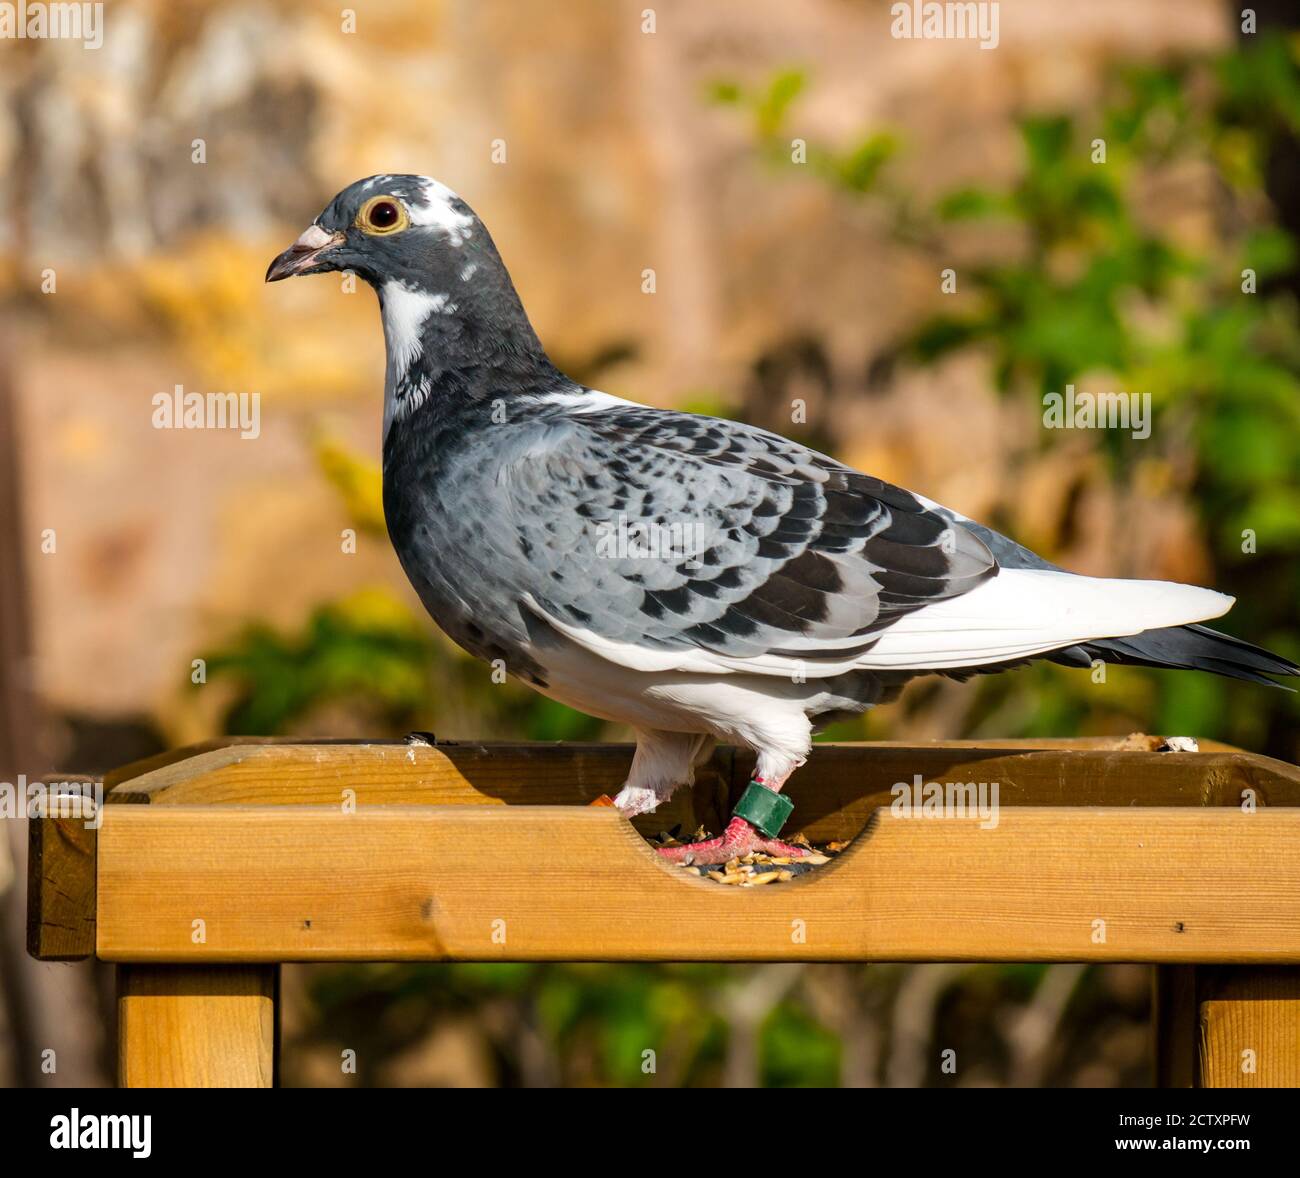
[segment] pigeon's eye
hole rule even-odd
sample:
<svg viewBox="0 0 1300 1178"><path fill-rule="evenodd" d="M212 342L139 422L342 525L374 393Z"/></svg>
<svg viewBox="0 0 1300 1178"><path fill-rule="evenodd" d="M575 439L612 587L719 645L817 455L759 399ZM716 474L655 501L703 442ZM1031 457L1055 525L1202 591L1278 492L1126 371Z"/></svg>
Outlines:
<svg viewBox="0 0 1300 1178"><path fill-rule="evenodd" d="M359 211L356 221L357 227L368 234L389 234L405 228L409 222L404 207L392 196L376 196L367 201Z"/></svg>

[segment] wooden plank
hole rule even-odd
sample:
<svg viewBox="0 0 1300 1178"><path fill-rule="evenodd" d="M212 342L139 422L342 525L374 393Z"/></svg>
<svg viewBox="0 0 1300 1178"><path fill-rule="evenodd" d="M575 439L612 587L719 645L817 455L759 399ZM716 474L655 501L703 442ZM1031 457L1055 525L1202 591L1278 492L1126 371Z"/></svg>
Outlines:
<svg viewBox="0 0 1300 1178"><path fill-rule="evenodd" d="M211 748L191 757L152 763L110 778L109 800L166 804L340 804L348 796L359 804L478 805L532 804L573 805L616 792L626 775L633 751L630 745L501 743L440 744L433 748L391 743L286 744L260 743ZM889 803L894 784L913 780L997 782L1001 805L1178 806L1240 806L1247 789L1256 806L1300 806L1300 768L1240 751L1185 754L945 743L932 745L863 744L819 745L788 787L796 808L789 832L802 831L815 841L844 840L859 834L872 810ZM752 763L749 755L721 748L698 773L694 790L682 790L655 814L638 818L633 825L645 835L680 825L688 834L700 825L716 832L746 784Z"/></svg>
<svg viewBox="0 0 1300 1178"><path fill-rule="evenodd" d="M1300 1087L1300 970L1289 968L1214 967L1197 969L1200 1031L1198 1067L1198 1086L1222 1088Z"/></svg>
<svg viewBox="0 0 1300 1178"><path fill-rule="evenodd" d="M745 890L719 886L662 864L628 823L610 809L558 807L365 807L350 815L331 808L108 806L99 840L98 953L112 961L447 960L704 960L1300 962L1300 811L1003 808L996 829L982 830L977 819L877 818L836 862L805 880ZM203 943L194 940L195 920L203 921Z"/></svg>
<svg viewBox="0 0 1300 1178"><path fill-rule="evenodd" d="M631 765L632 745L583 743L460 743L426 746L392 742L321 742L308 744L275 742L218 746L187 756L145 762L146 771L128 776L116 774L108 777L112 800L158 804L341 804L350 790L361 804L508 804L523 801L530 792L545 798L547 804L580 804L619 787Z"/></svg>
<svg viewBox="0 0 1300 1178"><path fill-rule="evenodd" d="M123 1087L195 1088L272 1087L275 1071L275 1008L279 972L276 966L167 966L124 966L118 970L119 1085Z"/></svg>
<svg viewBox="0 0 1300 1178"><path fill-rule="evenodd" d="M61 961L85 959L93 954L95 943L95 893L96 829L88 824L91 813L60 812L57 803L51 813L28 820L27 948L30 955L40 960ZM94 778L78 778L93 785Z"/></svg>
<svg viewBox="0 0 1300 1178"><path fill-rule="evenodd" d="M228 749L242 750L244 754L257 747L292 747L305 748L349 746L356 747L406 749L406 741L362 741L340 738L317 740L305 745L300 737L227 736L168 750L123 766L109 773L105 779L108 787L126 783L200 754ZM1046 750L1123 751L1129 738L1114 736L1091 737L966 739L916 742L896 741L858 742L820 742L814 746L814 758L824 749L880 749L897 748L998 749L1008 752ZM615 750L621 758L630 758L634 746L630 743L590 742L532 742L508 741L488 742L445 740L435 746L444 750L464 749L485 751L497 756L515 750L551 753L558 756L581 755L593 749ZM1240 748L1217 741L1201 739L1200 752L1246 752Z"/></svg>
<svg viewBox="0 0 1300 1178"><path fill-rule="evenodd" d="M176 805L209 804L430 805L510 805L517 804L580 805L617 792L626 778L633 754L633 745L586 743L441 743L434 747L392 742L346 742L300 743L259 742L212 747L190 756L158 758L143 764L138 775L126 771L109 777L108 801ZM680 789L667 805L635 822L646 836L679 826L689 836L700 824L716 831L730 810L728 798L732 749L721 749L697 771L694 789Z"/></svg>
<svg viewBox="0 0 1300 1178"><path fill-rule="evenodd" d="M924 782L996 782L1002 807L1051 806L1241 807L1247 796L1255 807L1300 806L1300 769L1272 759L1240 752L1165 753L1088 749L1026 749L947 742L930 746L821 745L787 787L796 807L790 824L818 842L848 839L860 832L873 810L890 805L896 783L912 784L918 775ZM749 753L737 752L733 772L733 798L738 798L753 765Z"/></svg>

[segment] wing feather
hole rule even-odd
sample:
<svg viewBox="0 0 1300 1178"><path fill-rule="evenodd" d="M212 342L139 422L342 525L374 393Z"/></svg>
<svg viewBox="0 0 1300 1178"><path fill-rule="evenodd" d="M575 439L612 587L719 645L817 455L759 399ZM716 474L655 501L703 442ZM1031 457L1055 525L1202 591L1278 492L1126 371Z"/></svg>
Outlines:
<svg viewBox="0 0 1300 1178"><path fill-rule="evenodd" d="M598 412L543 414L523 427L533 436L514 445L498 483L508 496L520 543L531 552L564 539L564 563L576 576L533 585L528 608L551 624L616 661L643 647L652 663L716 670L750 669L763 674L787 674L798 661L839 665L864 654L901 618L927 605L963 595L997 573L997 564L980 538L933 511L916 497L773 434L735 423L617 403ZM580 535L558 527L553 515L564 511L581 522ZM666 535L683 537L684 543L666 551L646 538Z"/></svg>

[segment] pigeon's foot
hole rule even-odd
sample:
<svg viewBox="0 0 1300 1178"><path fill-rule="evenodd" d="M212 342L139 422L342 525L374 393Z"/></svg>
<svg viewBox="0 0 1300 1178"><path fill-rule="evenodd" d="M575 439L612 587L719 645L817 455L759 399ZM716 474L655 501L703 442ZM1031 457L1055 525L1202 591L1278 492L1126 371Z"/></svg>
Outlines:
<svg viewBox="0 0 1300 1178"><path fill-rule="evenodd" d="M700 865L712 865L723 864L752 852L760 852L777 857L800 858L810 853L805 848L764 837L751 823L740 817L733 817L721 837L683 845L658 848L658 854L671 862Z"/></svg>

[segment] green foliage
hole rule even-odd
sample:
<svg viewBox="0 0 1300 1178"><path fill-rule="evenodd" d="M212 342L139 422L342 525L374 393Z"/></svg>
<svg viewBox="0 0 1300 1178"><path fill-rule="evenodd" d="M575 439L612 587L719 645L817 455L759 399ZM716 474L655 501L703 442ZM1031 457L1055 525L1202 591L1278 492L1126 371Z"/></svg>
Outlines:
<svg viewBox="0 0 1300 1178"><path fill-rule="evenodd" d="M797 1087L834 1087L839 1083L842 1047L838 1038L815 1021L806 1010L796 1003L783 1002L772 1011L762 1029L760 1047L762 1083L766 1087L780 1088Z"/></svg>
<svg viewBox="0 0 1300 1178"><path fill-rule="evenodd" d="M907 349L923 363L935 362L954 350L981 342L992 349L999 383L1005 391L1040 393L1061 390L1079 374L1100 369L1120 374L1135 369L1145 356L1125 309L1128 295L1149 299L1168 294L1177 280L1194 276L1197 266L1171 243L1140 226L1124 190L1124 166L1113 159L1105 167L1092 162L1070 119L1062 117L1027 118L1020 126L1027 167L1021 179L1005 191L965 188L939 199L936 210L938 221L1007 219L1022 229L1026 245L1021 255L962 267L963 286L974 295L974 310L937 316L920 326Z"/></svg>
<svg viewBox="0 0 1300 1178"><path fill-rule="evenodd" d="M554 741L563 740L578 741L599 739L604 727L603 722L531 691L522 700L519 710L524 739Z"/></svg>
<svg viewBox="0 0 1300 1178"><path fill-rule="evenodd" d="M807 75L800 69L788 69L776 73L764 88L751 90L732 80L716 80L706 88L706 96L716 104L738 106L748 111L752 119L756 137L761 140L773 138L780 132L789 108L805 88Z"/></svg>
<svg viewBox="0 0 1300 1178"><path fill-rule="evenodd" d="M261 623L249 625L229 646L204 654L209 681L234 683L236 698L225 716L224 731L233 734L264 735L282 733L322 704L340 702L360 707L365 713L378 709L396 728L417 714L427 698L431 642L400 605L375 590L314 610L301 633L288 637Z"/></svg>
<svg viewBox="0 0 1300 1178"><path fill-rule="evenodd" d="M542 696L513 681L494 682L486 665L433 636L427 624L384 590L367 590L315 609L299 632L282 632L262 623L250 624L224 646L205 652L208 682L230 684L235 698L222 717L222 732L239 735L276 735L299 728L326 709L336 707L352 717L358 733L392 735L423 728L441 729L439 698L472 702L483 729L471 735L505 734L531 740L596 740L606 731L603 722Z"/></svg>
<svg viewBox="0 0 1300 1178"><path fill-rule="evenodd" d="M1217 62L1220 99L1217 113L1223 125L1254 130L1253 142L1265 146L1281 132L1300 137L1300 38L1271 35L1259 38L1252 47L1244 51L1226 53Z"/></svg>
<svg viewBox="0 0 1300 1178"><path fill-rule="evenodd" d="M798 68L777 72L766 86L752 89L732 80L716 80L706 88L706 98L718 105L734 106L747 112L751 119L755 138L766 160L774 167L805 167L837 188L860 195L875 191L886 164L895 156L899 146L897 138L890 132L872 132L842 150L805 142L805 155L796 159L788 128L790 110L806 86L806 74Z"/></svg>

